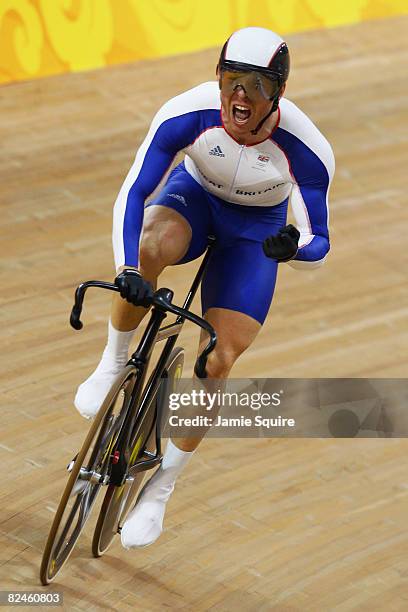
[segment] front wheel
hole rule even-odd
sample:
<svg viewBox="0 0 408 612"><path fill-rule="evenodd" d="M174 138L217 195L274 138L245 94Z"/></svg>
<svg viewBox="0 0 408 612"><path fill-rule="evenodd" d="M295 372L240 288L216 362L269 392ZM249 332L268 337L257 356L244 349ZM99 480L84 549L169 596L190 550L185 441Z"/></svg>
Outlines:
<svg viewBox="0 0 408 612"><path fill-rule="evenodd" d="M84 527L97 496L102 486L108 484L111 461L111 451L121 424L134 383L136 370L133 366L127 366L122 373L118 376L94 420L87 436L78 454L72 461L69 467L70 475L62 496L53 521L46 544L42 560L40 575L42 584L46 585L53 581L68 559Z"/></svg>
<svg viewBox="0 0 408 612"><path fill-rule="evenodd" d="M141 471L135 474L132 478L128 478L122 486L116 486L112 484L108 486L98 519L93 538L92 549L94 557L100 557L107 551L115 536L119 531L138 494L141 490L145 472ZM159 433L164 427L167 414L166 406L161 405L162 400L167 397L173 387L174 381L181 377L184 360L184 348L174 348L170 354L163 377L154 396L151 401L142 424L135 427L138 433L132 441L132 447L129 453L130 460L129 467L148 453L157 452L156 441L157 416L160 415Z"/></svg>

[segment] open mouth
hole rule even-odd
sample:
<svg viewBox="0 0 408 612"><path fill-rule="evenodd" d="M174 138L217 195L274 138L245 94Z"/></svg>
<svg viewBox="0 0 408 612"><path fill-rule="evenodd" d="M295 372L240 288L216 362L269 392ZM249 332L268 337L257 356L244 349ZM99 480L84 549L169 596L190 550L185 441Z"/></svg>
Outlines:
<svg viewBox="0 0 408 612"><path fill-rule="evenodd" d="M239 125L243 125L247 123L251 115L251 110L247 107L241 105L235 104L234 104L232 109L233 115L235 122Z"/></svg>

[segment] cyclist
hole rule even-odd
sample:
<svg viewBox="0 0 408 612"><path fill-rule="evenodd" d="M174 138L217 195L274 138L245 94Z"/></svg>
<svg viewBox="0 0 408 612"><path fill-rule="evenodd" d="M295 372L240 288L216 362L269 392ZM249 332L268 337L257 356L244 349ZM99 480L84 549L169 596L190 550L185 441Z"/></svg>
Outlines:
<svg viewBox="0 0 408 612"><path fill-rule="evenodd" d="M113 243L118 285L125 300L115 294L109 323L107 344L97 369L78 389L74 404L82 415L90 418L96 414L117 374L127 361L129 345L134 331L146 313L159 275L166 266L181 264L197 258L206 250L208 234L216 236L216 244L202 283L202 311L217 333L217 346L209 357L204 375L211 378L226 378L236 360L254 341L266 317L273 295L279 262L287 262L294 267L310 269L321 265L329 250L328 221L328 191L334 171L334 158L330 145L307 116L283 96L289 72L289 54L287 45L281 37L267 29L251 27L234 32L223 46L217 67L217 81L204 83L168 101L156 115L120 191L114 207ZM160 467L147 484L122 529L121 537L124 548L145 546L155 541L161 533L166 503L172 493L177 476L189 461L200 440L189 438L169 442ZM175 157L182 150L186 158L170 174L159 194L146 202L166 174ZM297 226L285 225L289 197ZM201 350L207 341L204 336L200 344Z"/></svg>

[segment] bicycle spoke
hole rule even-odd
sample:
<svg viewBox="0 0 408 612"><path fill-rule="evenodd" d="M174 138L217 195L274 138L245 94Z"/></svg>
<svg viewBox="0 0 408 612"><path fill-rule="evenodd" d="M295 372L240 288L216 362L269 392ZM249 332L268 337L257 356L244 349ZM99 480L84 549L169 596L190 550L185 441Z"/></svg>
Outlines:
<svg viewBox="0 0 408 612"><path fill-rule="evenodd" d="M70 529L72 523L75 517L80 501L79 496L78 496L70 513L67 519L66 523L60 536L56 544L54 549L54 553L60 549Z"/></svg>

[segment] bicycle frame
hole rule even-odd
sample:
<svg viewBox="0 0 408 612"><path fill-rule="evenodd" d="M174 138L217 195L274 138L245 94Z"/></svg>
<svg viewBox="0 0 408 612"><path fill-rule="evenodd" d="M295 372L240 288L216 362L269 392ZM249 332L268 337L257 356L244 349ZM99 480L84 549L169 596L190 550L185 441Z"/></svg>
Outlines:
<svg viewBox="0 0 408 612"><path fill-rule="evenodd" d="M136 421L140 430L151 401L164 378L166 363L175 345L186 319L193 321L208 332L210 336L209 343L197 360L195 371L201 373L205 378L205 367L207 356L215 346L216 338L215 332L209 324L189 311L191 305L203 277L215 239L209 236L209 244L205 255L181 309L170 303L174 293L168 289L160 289L155 294L150 319L137 348L130 358L127 364L135 367L136 371L135 381L126 410L125 418L112 452L112 468L109 483L118 486L123 484L128 476L133 476L138 472L153 468L162 461L159 415L155 415L156 439L156 453L144 452L147 457L141 459L129 467L130 458L128 454L131 440L138 432L134 430ZM90 285L118 291L116 285L94 281L90 281L79 286L76 293L75 302L71 315L71 325L76 329L82 329L80 317L85 291ZM145 388L144 385L151 356L156 343L167 340ZM176 321L164 327L160 327L169 312L177 315ZM138 405L138 410L133 409Z"/></svg>

